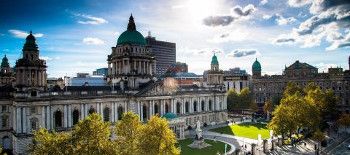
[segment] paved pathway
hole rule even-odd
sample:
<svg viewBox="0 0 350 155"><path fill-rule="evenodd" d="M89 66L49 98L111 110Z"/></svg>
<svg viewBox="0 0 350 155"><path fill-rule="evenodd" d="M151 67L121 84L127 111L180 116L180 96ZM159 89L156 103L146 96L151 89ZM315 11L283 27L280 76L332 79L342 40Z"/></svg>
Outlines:
<svg viewBox="0 0 350 155"><path fill-rule="evenodd" d="M346 155L344 154L349 155L350 153L350 148L349 150L348 145L350 145L350 137L348 138L343 142L339 145L330 151L329 154L336 155Z"/></svg>

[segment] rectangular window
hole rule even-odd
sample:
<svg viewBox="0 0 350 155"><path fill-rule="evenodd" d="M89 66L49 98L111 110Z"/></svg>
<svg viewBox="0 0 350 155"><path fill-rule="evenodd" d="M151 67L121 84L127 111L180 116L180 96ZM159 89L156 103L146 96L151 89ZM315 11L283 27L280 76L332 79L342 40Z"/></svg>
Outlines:
<svg viewBox="0 0 350 155"><path fill-rule="evenodd" d="M4 112L8 111L7 110L7 106L6 105L2 105L1 111Z"/></svg>

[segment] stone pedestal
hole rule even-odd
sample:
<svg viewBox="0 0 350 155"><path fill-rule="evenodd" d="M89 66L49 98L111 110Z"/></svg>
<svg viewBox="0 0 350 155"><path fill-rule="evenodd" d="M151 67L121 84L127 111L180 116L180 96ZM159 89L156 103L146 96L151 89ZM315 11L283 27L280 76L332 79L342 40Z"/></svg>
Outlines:
<svg viewBox="0 0 350 155"><path fill-rule="evenodd" d="M205 143L204 139L198 140L194 139L196 140L192 141L194 142L189 145L188 146L192 148L201 149L212 145Z"/></svg>

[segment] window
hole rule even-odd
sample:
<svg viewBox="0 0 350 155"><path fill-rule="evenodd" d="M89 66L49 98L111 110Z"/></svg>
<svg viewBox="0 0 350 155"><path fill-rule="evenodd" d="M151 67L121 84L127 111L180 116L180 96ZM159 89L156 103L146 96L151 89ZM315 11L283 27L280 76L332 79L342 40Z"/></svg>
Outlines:
<svg viewBox="0 0 350 155"><path fill-rule="evenodd" d="M2 105L2 112L7 112L7 106L6 105Z"/></svg>
<svg viewBox="0 0 350 155"><path fill-rule="evenodd" d="M201 101L201 111L205 111L205 102L203 101Z"/></svg>
<svg viewBox="0 0 350 155"><path fill-rule="evenodd" d="M35 114L36 112L36 107L30 107L30 112L31 114Z"/></svg>
<svg viewBox="0 0 350 155"><path fill-rule="evenodd" d="M79 112L76 108L73 112L73 125L77 124L79 121Z"/></svg>
<svg viewBox="0 0 350 155"><path fill-rule="evenodd" d="M177 101L176 108L176 113L179 114L180 114L181 110L181 104L178 102Z"/></svg>
<svg viewBox="0 0 350 155"><path fill-rule="evenodd" d="M188 113L189 111L189 103L187 102L185 102L185 112Z"/></svg>
<svg viewBox="0 0 350 155"><path fill-rule="evenodd" d="M165 113L169 113L170 109L169 111L169 106L167 102L165 105Z"/></svg>
<svg viewBox="0 0 350 155"><path fill-rule="evenodd" d="M110 109L107 107L105 107L103 111L103 117L105 122L108 122L110 119Z"/></svg>
<svg viewBox="0 0 350 155"><path fill-rule="evenodd" d="M62 112L58 110L55 112L54 111L54 116L55 128L63 127L62 126Z"/></svg>
<svg viewBox="0 0 350 155"><path fill-rule="evenodd" d="M194 112L197 112L197 101L194 101Z"/></svg>
<svg viewBox="0 0 350 155"><path fill-rule="evenodd" d="M89 115L95 113L96 113L95 109L91 106L88 112L89 112Z"/></svg>
<svg viewBox="0 0 350 155"><path fill-rule="evenodd" d="M31 127L31 131L34 131L38 129L38 122L37 124L38 120L37 118L32 118L30 121Z"/></svg>
<svg viewBox="0 0 350 155"><path fill-rule="evenodd" d="M8 125L8 116L6 115L1 116L2 118L1 117L2 123L2 128L6 128Z"/></svg>
<svg viewBox="0 0 350 155"><path fill-rule="evenodd" d="M147 106L144 104L142 108L142 112L143 116L142 117L144 121L147 120Z"/></svg>
<svg viewBox="0 0 350 155"><path fill-rule="evenodd" d="M212 102L213 101L209 100L209 111L212 111Z"/></svg>
<svg viewBox="0 0 350 155"><path fill-rule="evenodd" d="M117 111L118 113L118 120L121 120L124 109L123 111L123 107L119 106Z"/></svg>
<svg viewBox="0 0 350 155"><path fill-rule="evenodd" d="M154 114L158 114L159 112L159 108L158 104L154 104Z"/></svg>

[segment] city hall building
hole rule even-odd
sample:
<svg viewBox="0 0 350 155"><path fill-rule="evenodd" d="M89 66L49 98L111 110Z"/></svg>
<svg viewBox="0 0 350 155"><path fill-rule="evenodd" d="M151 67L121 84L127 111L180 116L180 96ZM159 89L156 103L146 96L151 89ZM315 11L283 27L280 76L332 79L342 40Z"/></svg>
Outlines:
<svg viewBox="0 0 350 155"><path fill-rule="evenodd" d="M219 70L219 65L215 55L215 64L212 64L209 81L207 88L196 85L178 85L175 79L170 78L156 79L156 60L152 53L152 48L148 46L144 37L136 29L133 17L131 16L126 30L119 36L116 46L112 48L111 54L107 56L108 69L107 82L110 86L67 86L63 88L57 87L48 91L47 86L46 61L39 59L39 52L35 37L30 33L27 37L23 49L23 57L17 60L14 72L10 68L6 58L3 59L0 77L1 82L0 97L0 138L3 149L11 151L15 154L27 154L30 144L32 144L33 132L41 127L53 131L68 131L77 123L93 112L102 115L104 121L108 121L114 123L121 119L123 112L131 111L139 115L140 121L145 122L153 115L159 115L169 120L170 127L180 140L188 133L187 129L194 126L198 120L203 124L215 124L225 122L227 118L227 104L225 91L222 78L223 74Z"/></svg>
<svg viewBox="0 0 350 155"><path fill-rule="evenodd" d="M258 105L261 111L265 102L274 98L281 98L284 90L288 82L293 82L302 88L308 85L308 83L313 82L323 90L329 89L333 90L335 94L339 99L337 105L338 111L345 113L350 113L350 70L343 71L343 68L338 67L336 68L328 68L328 73L321 72L323 73L318 72L318 68L303 62L297 60L292 64L284 69L282 75L261 75L262 68L260 63L257 59L252 66L252 73L253 73L251 86L254 94L255 100ZM350 69L350 56L348 61Z"/></svg>

